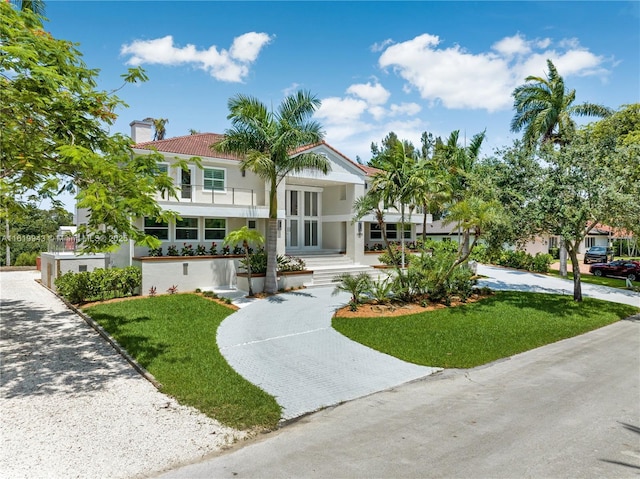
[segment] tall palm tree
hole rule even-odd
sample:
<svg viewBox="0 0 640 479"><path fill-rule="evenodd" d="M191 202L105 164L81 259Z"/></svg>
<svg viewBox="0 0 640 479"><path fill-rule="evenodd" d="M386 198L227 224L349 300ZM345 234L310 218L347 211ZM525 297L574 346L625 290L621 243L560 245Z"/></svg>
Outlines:
<svg viewBox="0 0 640 479"><path fill-rule="evenodd" d="M571 105L575 100L576 93L574 89L567 91L564 80L555 67L552 61L548 59L547 66L549 71L545 78L534 76L529 76L525 79L526 83L517 87L513 92L515 114L511 122L511 131L518 132L524 129L523 141L527 147L532 149L538 144L552 143L562 147L568 144L574 135L576 126L571 116L588 116L604 118L612 115L612 110L604 106L590 103L585 103L578 105ZM565 243L563 239L560 243L560 272L562 276L567 276L567 253Z"/></svg>
<svg viewBox="0 0 640 479"><path fill-rule="evenodd" d="M43 16L45 13L45 2L42 0L13 0L12 3L14 4L22 11L28 10L38 15Z"/></svg>
<svg viewBox="0 0 640 479"><path fill-rule="evenodd" d="M588 116L604 118L612 114L612 110L600 105L589 103L573 105L576 95L575 89L567 90L563 78L558 72L551 60L547 60L548 73L545 78L534 76L529 76L525 79L526 83L515 88L513 92L515 114L511 122L511 132L518 132L524 130L523 140L528 147L532 147L539 143L551 142L561 146L565 145L571 140L576 128L572 116Z"/></svg>
<svg viewBox="0 0 640 479"><path fill-rule="evenodd" d="M230 232L224 239L224 245L237 244L241 244L245 252L245 259L249 289L249 297L254 295L252 287L250 253L250 245L253 244L257 246L260 246L264 244L264 238L262 234L256 230L249 229L246 225L238 230Z"/></svg>
<svg viewBox="0 0 640 479"><path fill-rule="evenodd" d="M269 183L269 212L267 236L267 269L265 281L265 291L269 293L277 293L277 236L278 210L277 191L280 184L288 174L311 170L319 171L326 174L330 171L330 164L326 157L312 152L295 153L302 146L319 143L325 135L319 123L310 119L321 102L308 91L300 91L286 97L275 111L271 111L255 97L239 94L227 101L230 113L227 118L232 121L232 128L226 130L224 138L212 146L215 151L242 155L243 159L240 164L241 171L250 170Z"/></svg>
<svg viewBox="0 0 640 479"><path fill-rule="evenodd" d="M434 155L435 163L447 179L450 205L454 205L465 200L469 195L469 190L472 176L476 167L482 144L486 135L485 131L478 133L471 138L469 145L459 146L459 130L455 130L449 136L446 143L438 142ZM461 222L463 230L462 247L463 255L468 256L471 249L469 231L465 231Z"/></svg>
<svg viewBox="0 0 640 479"><path fill-rule="evenodd" d="M407 141L396 140L389 144L376 158L381 170L373 175L371 183L371 191L377 192L384 205L395 208L400 212L401 222L400 236L401 240L401 268L405 267L405 244L404 231L407 208L415 204L414 192L411 188L410 178L414 171L417 160L417 153L412 144Z"/></svg>

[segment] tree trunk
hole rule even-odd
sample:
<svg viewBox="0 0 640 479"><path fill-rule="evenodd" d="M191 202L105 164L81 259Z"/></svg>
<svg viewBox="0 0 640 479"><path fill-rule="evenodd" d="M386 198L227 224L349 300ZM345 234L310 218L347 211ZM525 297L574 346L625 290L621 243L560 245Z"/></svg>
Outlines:
<svg viewBox="0 0 640 479"><path fill-rule="evenodd" d="M247 271L247 275L249 290L249 296L253 298L254 294L252 287L251 269L250 260L250 256L248 244L247 245L245 241L245 251L246 257Z"/></svg>
<svg viewBox="0 0 640 479"><path fill-rule="evenodd" d="M427 215L427 210L426 206L423 206L424 210L423 215L423 232L422 232L423 248L426 241L426 235Z"/></svg>
<svg viewBox="0 0 640 479"><path fill-rule="evenodd" d="M265 292L271 294L277 293L277 228L278 218L269 218L267 226L267 265L265 281Z"/></svg>
<svg viewBox="0 0 640 479"><path fill-rule="evenodd" d="M560 262L559 269L560 276L566 278L567 276L567 252L565 240L561 236L560 241L559 258Z"/></svg>
<svg viewBox="0 0 640 479"><path fill-rule="evenodd" d="M573 274L574 292L573 297L574 301L580 302L583 300L581 288L580 265L577 256L577 245L572 245L569 249L569 253L572 265Z"/></svg>

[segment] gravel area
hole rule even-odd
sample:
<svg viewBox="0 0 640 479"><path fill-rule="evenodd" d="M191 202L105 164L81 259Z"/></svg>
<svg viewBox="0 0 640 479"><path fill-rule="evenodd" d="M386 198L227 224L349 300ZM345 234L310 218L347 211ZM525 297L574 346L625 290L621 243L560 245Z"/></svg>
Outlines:
<svg viewBox="0 0 640 479"><path fill-rule="evenodd" d="M246 437L246 433L225 427L194 409L180 405L173 399L159 392L153 385L143 378L91 328L50 292L36 282L37 271L0 272L1 321L0 350L1 369L0 384L0 470L3 478L129 478L142 477L199 459Z"/></svg>

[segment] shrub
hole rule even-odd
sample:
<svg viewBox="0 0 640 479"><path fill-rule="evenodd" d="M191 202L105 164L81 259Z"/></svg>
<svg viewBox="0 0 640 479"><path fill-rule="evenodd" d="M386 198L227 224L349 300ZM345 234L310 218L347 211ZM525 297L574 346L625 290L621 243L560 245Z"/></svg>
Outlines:
<svg viewBox="0 0 640 479"><path fill-rule="evenodd" d="M550 265L553 261L553 257L549 254L545 254L537 253L533 259L532 267L532 271L540 273L548 273Z"/></svg>
<svg viewBox="0 0 640 479"><path fill-rule="evenodd" d="M333 281L338 283L333 291L332 295L337 295L341 290L351 294L350 304L353 311L357 310L357 306L361 301L363 296L371 287L371 279L365 271L357 275L353 276L348 273L343 273L335 277Z"/></svg>
<svg viewBox="0 0 640 479"><path fill-rule="evenodd" d="M159 248L150 248L149 251L148 256L155 257L159 257L163 256L162 249L162 247L157 247Z"/></svg>
<svg viewBox="0 0 640 479"><path fill-rule="evenodd" d="M387 249L381 254L380 254L378 258L381 263L391 266L401 266L402 258L402 248L401 244L394 243L390 245L391 255ZM405 244L405 266L409 264L411 255L410 250Z"/></svg>
<svg viewBox="0 0 640 479"><path fill-rule="evenodd" d="M282 272L299 271L303 271L306 266L305 262L301 258L285 255L277 255L277 267L278 271ZM266 272L266 265L265 270Z"/></svg>
<svg viewBox="0 0 640 479"><path fill-rule="evenodd" d="M209 254L212 255L217 255L217 244L216 242L212 242L211 246L209 249Z"/></svg>
<svg viewBox="0 0 640 479"><path fill-rule="evenodd" d="M198 244L196 248L196 255L199 256L204 256L207 254L207 250L205 246Z"/></svg>
<svg viewBox="0 0 640 479"><path fill-rule="evenodd" d="M18 255L14 264L16 266L36 266L36 259L40 253L36 252L23 252Z"/></svg>
<svg viewBox="0 0 640 479"><path fill-rule="evenodd" d="M194 256L195 252L192 245L191 244L183 243L183 247L181 249L181 255L184 256Z"/></svg>
<svg viewBox="0 0 640 479"><path fill-rule="evenodd" d="M560 255L560 248L558 247L552 247L550 248L549 249L549 255L551 255L553 259L559 259Z"/></svg>
<svg viewBox="0 0 640 479"><path fill-rule="evenodd" d="M57 278L54 282L59 293L69 301L73 303L79 303L88 301L130 296L135 295L136 289L141 287L142 277L141 269L130 266L124 268L96 269L91 272L68 272Z"/></svg>
<svg viewBox="0 0 640 479"><path fill-rule="evenodd" d="M173 245L169 245L167 249L167 256L179 256L179 254L178 250L176 246L172 244Z"/></svg>

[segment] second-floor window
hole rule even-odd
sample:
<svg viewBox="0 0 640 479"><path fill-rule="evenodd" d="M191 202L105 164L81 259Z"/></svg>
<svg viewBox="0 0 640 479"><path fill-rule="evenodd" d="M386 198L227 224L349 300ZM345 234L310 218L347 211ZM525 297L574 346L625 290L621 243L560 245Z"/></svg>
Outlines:
<svg viewBox="0 0 640 479"><path fill-rule="evenodd" d="M206 168L203 170L204 174L204 189L208 191L224 191L225 185L225 169Z"/></svg>
<svg viewBox="0 0 640 479"><path fill-rule="evenodd" d="M176 240L198 240L198 218L183 218L180 220L176 220L176 226L175 230L176 236Z"/></svg>

